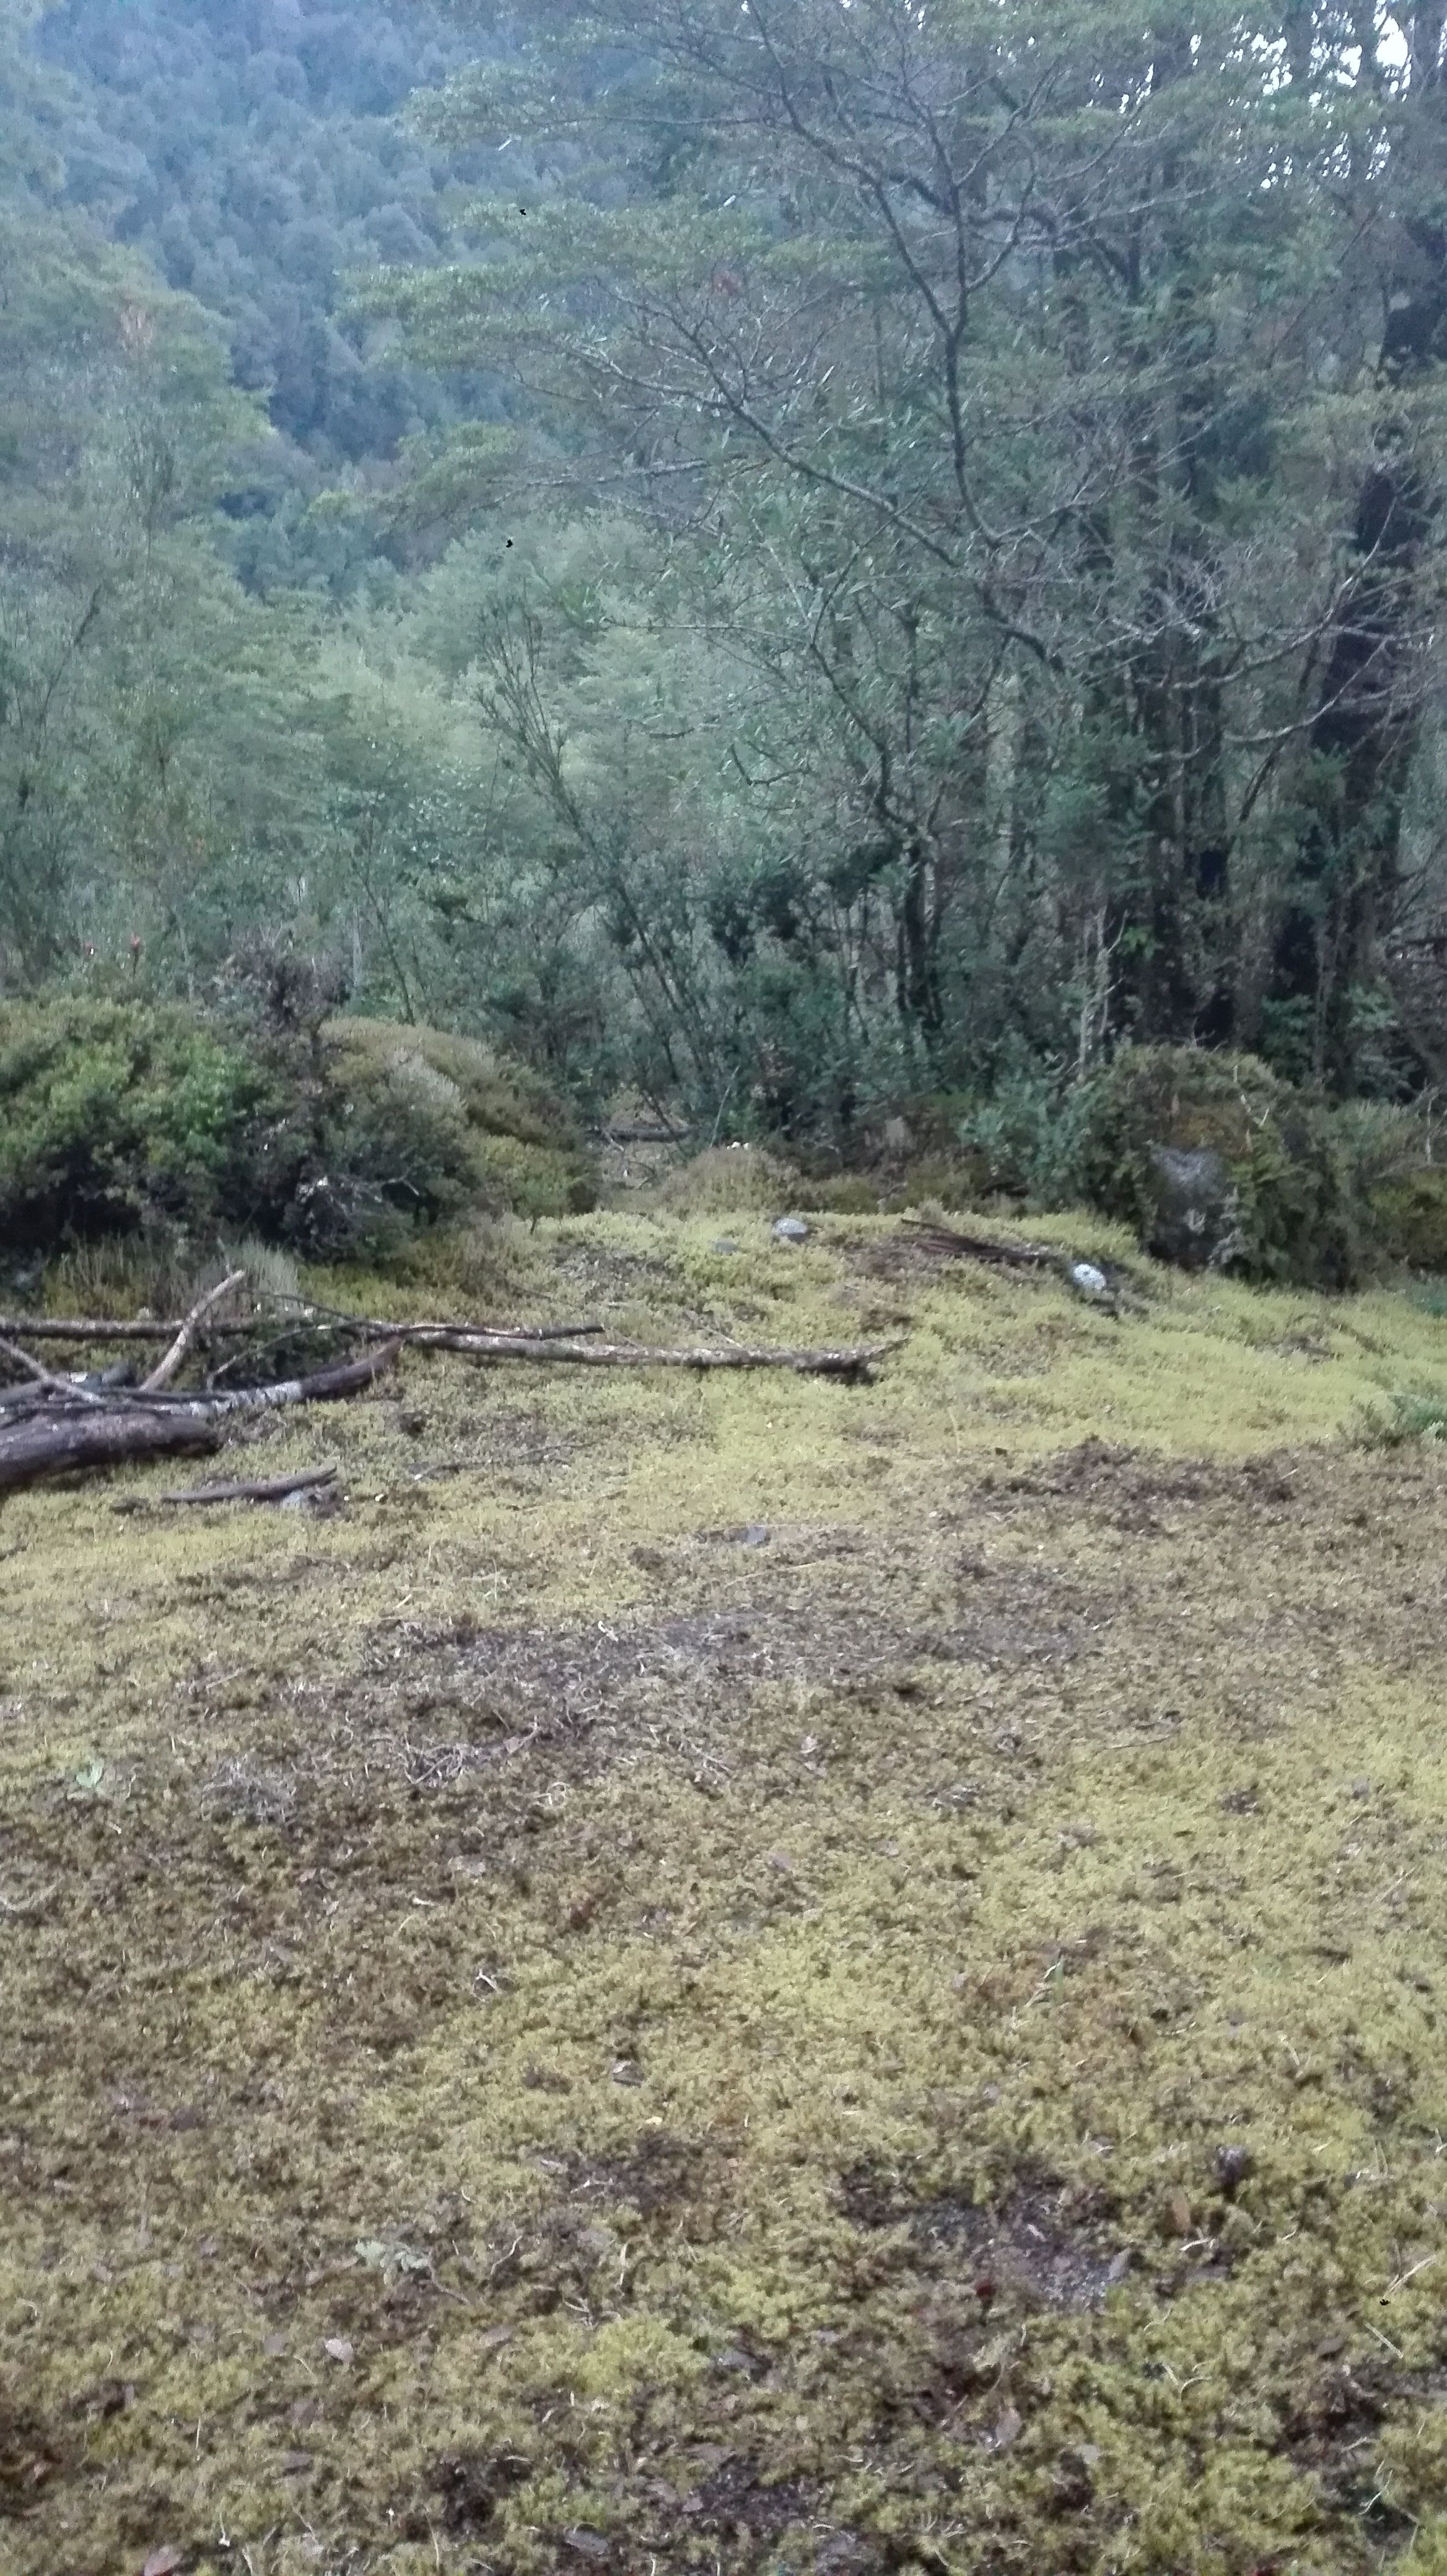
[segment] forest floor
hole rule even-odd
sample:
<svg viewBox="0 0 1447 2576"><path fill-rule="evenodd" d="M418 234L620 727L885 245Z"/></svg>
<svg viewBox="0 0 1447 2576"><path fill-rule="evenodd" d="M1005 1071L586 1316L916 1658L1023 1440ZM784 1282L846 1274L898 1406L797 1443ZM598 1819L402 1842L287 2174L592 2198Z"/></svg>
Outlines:
<svg viewBox="0 0 1447 2576"><path fill-rule="evenodd" d="M932 1259L887 1221L820 1219L802 1251L772 1244L764 1218L602 1216L538 1228L515 1256L508 1307L668 1338L720 1331L790 1343L908 1333L874 1384L475 1366L416 1354L373 1399L264 1425L247 1448L259 1469L339 1459L343 1510L115 1514L175 1469L19 1497L0 1512L0 2557L2 2576L365 2576L956 2571L956 2576L1447 2569L1447 1764L1442 1449L1363 1445L1360 1408L1447 1384L1447 1326L1401 1293L1335 1303L1141 1271L1142 1307L1115 1320L1043 1279Z"/></svg>

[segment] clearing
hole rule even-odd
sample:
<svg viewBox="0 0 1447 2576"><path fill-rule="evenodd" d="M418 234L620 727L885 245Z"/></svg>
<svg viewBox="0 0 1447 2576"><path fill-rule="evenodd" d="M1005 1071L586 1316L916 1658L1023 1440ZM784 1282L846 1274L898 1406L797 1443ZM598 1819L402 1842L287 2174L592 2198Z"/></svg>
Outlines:
<svg viewBox="0 0 1447 2576"><path fill-rule="evenodd" d="M0 2324L0 2567L6 2576L368 2576L953 2571L953 2576L1447 2569L1447 1757L1442 1734L1444 1452L1353 1442L1361 1407L1447 1380L1441 1320L1400 1293L1338 1303L1140 1271L1142 1306L1116 1320L1041 1278L934 1259L885 1220L820 1219L802 1251L773 1244L764 1218L601 1216L538 1227L516 1254L508 1306L668 1340L721 1332L790 1344L909 1332L874 1384L481 1367L428 1356L358 1404L263 1423L227 1454L257 1473L339 1458L345 1508L115 1514L175 1470L17 1497L0 1513ZM1107 1230L1060 1221L1057 1239L1117 1252ZM363 1311L397 1292L331 1282Z"/></svg>

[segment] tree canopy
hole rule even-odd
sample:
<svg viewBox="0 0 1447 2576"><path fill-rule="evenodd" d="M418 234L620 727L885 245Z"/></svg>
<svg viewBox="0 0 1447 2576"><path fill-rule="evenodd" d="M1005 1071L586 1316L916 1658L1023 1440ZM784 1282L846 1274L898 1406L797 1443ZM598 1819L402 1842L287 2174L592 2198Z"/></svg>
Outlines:
<svg viewBox="0 0 1447 2576"><path fill-rule="evenodd" d="M1442 1077L1439 560L1447 221L1442 28L1431 14L1211 6L1184 19L878 0L662 0L505 20L484 9L71 0L41 16L8 0L6 220L25 289L0 322L10 341L0 926L10 978L86 973L89 949L172 988L223 984L248 940L329 948L367 1008L499 1036L588 1100L631 1086L699 1117L848 1150L880 1108L928 1095L968 1127L1005 1095L1052 1102L1124 1042L1243 1046L1331 1096L1415 1097Z"/></svg>

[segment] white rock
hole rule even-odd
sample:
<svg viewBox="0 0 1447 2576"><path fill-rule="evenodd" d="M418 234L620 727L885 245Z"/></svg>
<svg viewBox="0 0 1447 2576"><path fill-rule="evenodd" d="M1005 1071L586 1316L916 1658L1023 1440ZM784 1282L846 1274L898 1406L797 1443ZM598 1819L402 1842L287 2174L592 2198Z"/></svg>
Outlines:
<svg viewBox="0 0 1447 2576"><path fill-rule="evenodd" d="M1109 1285L1105 1276L1097 1266L1084 1261L1072 1263L1069 1273L1071 1284L1083 1295L1090 1298L1102 1298L1109 1294Z"/></svg>
<svg viewBox="0 0 1447 2576"><path fill-rule="evenodd" d="M796 1216L785 1216L774 1222L772 1229L773 1238L783 1243L798 1245L808 1240L810 1229L806 1221Z"/></svg>

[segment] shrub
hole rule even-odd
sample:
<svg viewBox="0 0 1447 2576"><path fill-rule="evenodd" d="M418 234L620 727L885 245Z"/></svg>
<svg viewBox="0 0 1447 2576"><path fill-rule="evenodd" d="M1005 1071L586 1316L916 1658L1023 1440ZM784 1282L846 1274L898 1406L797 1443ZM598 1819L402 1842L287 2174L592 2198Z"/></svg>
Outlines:
<svg viewBox="0 0 1447 2576"><path fill-rule="evenodd" d="M441 1033L350 1021L328 1023L314 1044L306 1035L223 1035L179 1006L63 999L0 1007L0 1239L12 1254L128 1236L157 1271L191 1238L241 1233L313 1255L374 1257L397 1249L409 1233L464 1214L560 1214L593 1204L592 1170L563 1112L528 1073L511 1074L485 1049Z"/></svg>
<svg viewBox="0 0 1447 2576"><path fill-rule="evenodd" d="M225 1041L181 1008L80 999L0 1006L0 1233L10 1250L40 1249L61 1239L205 1225L246 1199L258 1141L285 1106L272 1073L245 1049Z"/></svg>

